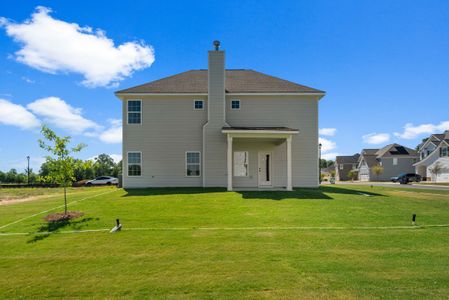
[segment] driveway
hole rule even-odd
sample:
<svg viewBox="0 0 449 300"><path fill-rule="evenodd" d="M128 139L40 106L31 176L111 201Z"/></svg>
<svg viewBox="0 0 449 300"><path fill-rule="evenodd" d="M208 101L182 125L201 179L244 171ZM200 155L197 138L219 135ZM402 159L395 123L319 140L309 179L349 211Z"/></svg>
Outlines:
<svg viewBox="0 0 449 300"><path fill-rule="evenodd" d="M403 188L408 189L417 189L436 190L449 191L449 186L434 185L414 184L407 184L405 185L397 183L387 182L339 182L336 184L341 185L365 185L363 186L369 185L385 187Z"/></svg>

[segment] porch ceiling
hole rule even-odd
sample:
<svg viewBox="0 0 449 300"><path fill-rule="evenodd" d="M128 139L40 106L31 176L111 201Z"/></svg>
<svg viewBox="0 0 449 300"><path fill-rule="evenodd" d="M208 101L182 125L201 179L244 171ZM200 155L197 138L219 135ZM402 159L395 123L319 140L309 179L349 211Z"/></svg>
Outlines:
<svg viewBox="0 0 449 300"><path fill-rule="evenodd" d="M222 133L224 133L231 137L242 138L246 137L250 138L287 138L294 134L298 134L300 130L286 127L222 127Z"/></svg>

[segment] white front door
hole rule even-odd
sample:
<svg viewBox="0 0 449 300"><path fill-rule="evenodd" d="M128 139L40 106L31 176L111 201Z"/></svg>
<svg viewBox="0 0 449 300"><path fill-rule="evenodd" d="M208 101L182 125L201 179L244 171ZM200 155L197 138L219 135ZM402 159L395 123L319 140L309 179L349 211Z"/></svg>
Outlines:
<svg viewBox="0 0 449 300"><path fill-rule="evenodd" d="M272 157L271 152L259 152L258 159L258 184L260 187L264 187L271 186L272 170L271 166L272 164Z"/></svg>

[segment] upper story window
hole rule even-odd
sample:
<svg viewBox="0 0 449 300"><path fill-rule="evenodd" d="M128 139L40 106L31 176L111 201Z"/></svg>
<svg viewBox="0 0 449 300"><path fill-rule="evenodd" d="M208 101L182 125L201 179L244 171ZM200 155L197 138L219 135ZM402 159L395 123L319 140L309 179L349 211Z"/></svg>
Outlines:
<svg viewBox="0 0 449 300"><path fill-rule="evenodd" d="M231 108L232 110L236 110L240 109L240 100L231 100Z"/></svg>
<svg viewBox="0 0 449 300"><path fill-rule="evenodd" d="M127 162L128 168L127 166L128 172L128 176L141 176L142 162L141 156L141 152L128 152Z"/></svg>
<svg viewBox="0 0 449 300"><path fill-rule="evenodd" d="M398 165L398 158L393 158L393 165Z"/></svg>
<svg viewBox="0 0 449 300"><path fill-rule="evenodd" d="M200 175L201 163L200 152L194 151L188 151L190 152L186 152L186 176L193 177L199 177Z"/></svg>
<svg viewBox="0 0 449 300"><path fill-rule="evenodd" d="M234 176L239 177L244 177L248 176L248 168L249 164L248 153L247 151L235 151L234 154Z"/></svg>
<svg viewBox="0 0 449 300"><path fill-rule="evenodd" d="M127 105L127 110L128 124L141 124L141 111L142 109L141 104L141 100L128 100Z"/></svg>
<svg viewBox="0 0 449 300"><path fill-rule="evenodd" d="M194 100L194 109L197 110L203 110L204 108L204 101L202 100Z"/></svg>
<svg viewBox="0 0 449 300"><path fill-rule="evenodd" d="M344 169L344 165L342 164L340 164L339 167L340 170L343 170Z"/></svg>

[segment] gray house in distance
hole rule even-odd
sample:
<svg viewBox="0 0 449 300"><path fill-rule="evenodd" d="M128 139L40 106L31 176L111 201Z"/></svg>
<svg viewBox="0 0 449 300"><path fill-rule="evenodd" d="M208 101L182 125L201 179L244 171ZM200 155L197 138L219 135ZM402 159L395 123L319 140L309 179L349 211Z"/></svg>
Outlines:
<svg viewBox="0 0 449 300"><path fill-rule="evenodd" d="M418 159L418 153L413 149L397 144L390 144L380 149L363 149L359 158L358 167L360 181L372 181L376 180L381 181L389 181L391 177L396 176L402 173L414 173L415 169L413 165ZM379 176L375 175L372 169L375 165L379 165L383 167L383 172Z"/></svg>
<svg viewBox="0 0 449 300"><path fill-rule="evenodd" d="M128 188L157 187L225 187L229 190L236 188L281 188L291 190L295 187L317 187L319 183L318 148L318 103L325 92L248 69L225 69L225 52L219 49L219 42L214 42L216 49L208 52L208 70L192 70L141 85L116 92L116 96L123 101L123 187Z"/></svg>
<svg viewBox="0 0 449 300"><path fill-rule="evenodd" d="M335 176L337 181L347 181L351 179L348 175L351 170L357 170L358 162L360 155L358 153L351 156L336 156L335 169Z"/></svg>

